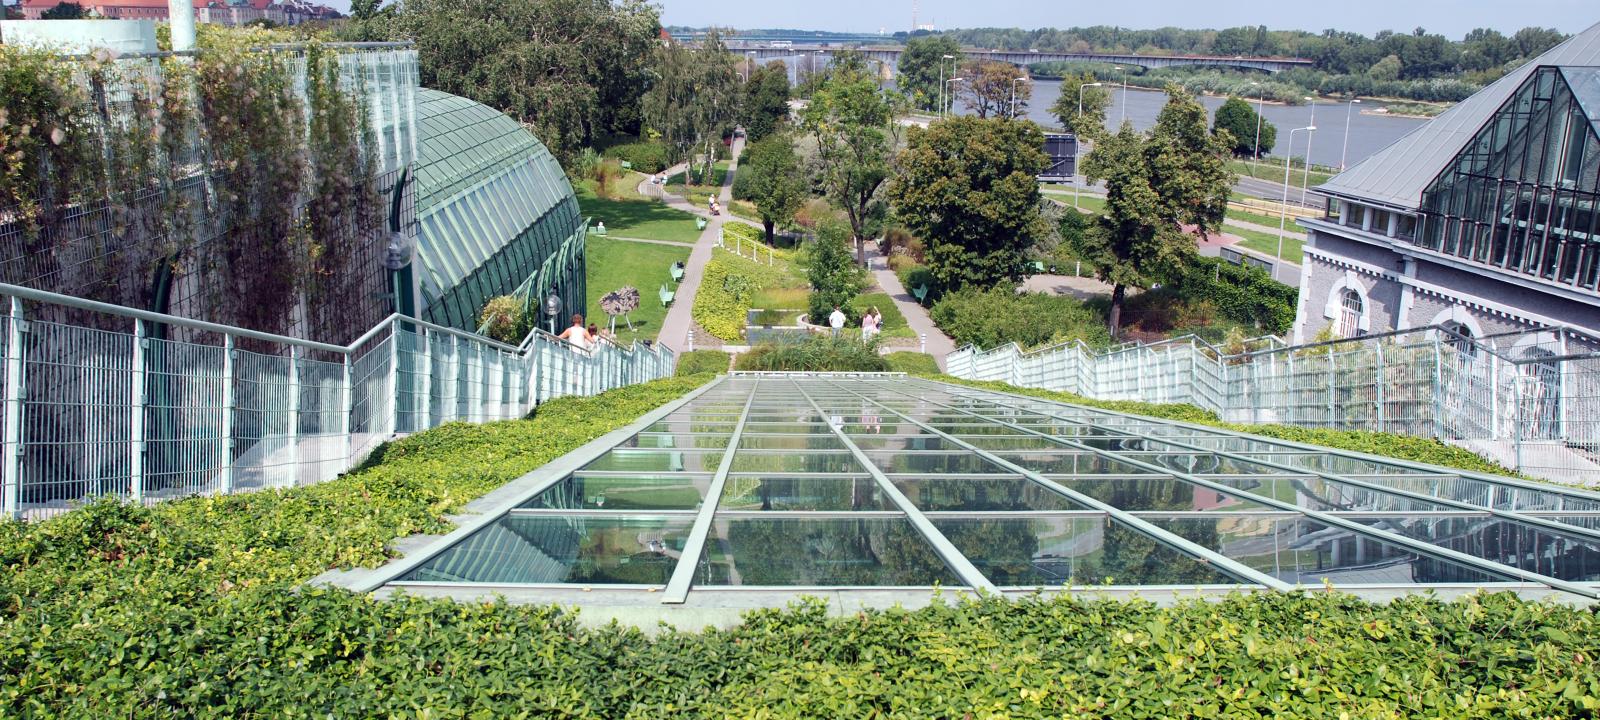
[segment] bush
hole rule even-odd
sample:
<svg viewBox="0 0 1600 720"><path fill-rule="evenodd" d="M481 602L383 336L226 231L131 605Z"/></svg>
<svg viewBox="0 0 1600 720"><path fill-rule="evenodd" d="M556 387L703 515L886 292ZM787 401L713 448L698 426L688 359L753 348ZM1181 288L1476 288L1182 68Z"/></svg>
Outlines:
<svg viewBox="0 0 1600 720"><path fill-rule="evenodd" d="M795 224L807 229L816 230L822 223L832 220L837 220L841 219L841 214L830 205L826 200L818 199L813 199L806 202L796 214L794 220Z"/></svg>
<svg viewBox="0 0 1600 720"><path fill-rule="evenodd" d="M695 322L714 336L725 341L736 341L742 339L753 296L762 288L781 284L783 272L780 268L755 263L727 252L717 251L707 264L691 311Z"/></svg>
<svg viewBox="0 0 1600 720"><path fill-rule="evenodd" d="M669 165L669 156L668 149L664 144L657 142L635 142L612 147L605 152L606 156L629 162L634 170L642 173L653 174L663 172Z"/></svg>
<svg viewBox="0 0 1600 720"><path fill-rule="evenodd" d="M1004 288L993 288L986 291L966 289L944 295L930 310L931 319L959 345L972 344L982 348L990 348L1012 342L1029 347L1079 340L1097 346L1109 343L1109 336L1102 316L1075 299L1035 293L1019 294Z"/></svg>
<svg viewBox="0 0 1600 720"><path fill-rule="evenodd" d="M808 280L812 290L809 297L808 314L812 324L824 324L836 306L848 317L847 324L853 325L861 315L850 303L868 284L865 270L856 263L851 251L848 228L841 224L830 222L820 228L818 236L807 248L805 263Z"/></svg>
<svg viewBox="0 0 1600 720"><path fill-rule="evenodd" d="M720 374L727 372L730 365L730 354L719 350L697 350L679 354L677 360L676 376L680 377L708 373Z"/></svg>
<svg viewBox="0 0 1600 720"><path fill-rule="evenodd" d="M904 257L916 264L921 264L925 262L925 247L921 240L917 238L904 228L898 227L891 227L885 231L881 243L881 251L892 260L897 257Z"/></svg>
<svg viewBox="0 0 1600 720"><path fill-rule="evenodd" d="M492 298L487 302L480 314L479 323L488 337L507 344L518 344L526 337L531 328L530 319L527 315L524 300L509 294Z"/></svg>
<svg viewBox="0 0 1600 720"><path fill-rule="evenodd" d="M879 353L876 343L865 343L845 335L836 339L830 336L814 336L798 341L760 343L736 358L735 367L739 370L770 371L792 371L881 372L890 370L890 365Z"/></svg>
<svg viewBox="0 0 1600 720"><path fill-rule="evenodd" d="M941 372L934 357L926 353L910 352L895 352L884 356L891 370L910 374L925 375L935 375Z"/></svg>
<svg viewBox="0 0 1600 720"><path fill-rule="evenodd" d="M1194 258L1192 262L1179 270L1163 289L1174 293L1176 297L1191 303L1204 301L1213 304L1217 313L1231 321L1255 327L1266 333L1283 334L1291 328L1295 318L1298 289L1272 280L1269 274L1257 268L1235 265L1219 258Z"/></svg>

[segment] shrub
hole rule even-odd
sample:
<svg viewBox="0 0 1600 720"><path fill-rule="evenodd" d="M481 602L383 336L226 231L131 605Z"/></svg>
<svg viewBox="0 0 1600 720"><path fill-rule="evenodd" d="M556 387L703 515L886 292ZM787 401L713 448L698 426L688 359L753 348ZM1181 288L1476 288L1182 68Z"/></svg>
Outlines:
<svg viewBox="0 0 1600 720"><path fill-rule="evenodd" d="M863 343L852 337L813 336L799 341L765 342L738 356L735 362L736 369L762 371L794 371L881 372L890 370L890 365L878 351L876 343Z"/></svg>
<svg viewBox="0 0 1600 720"><path fill-rule="evenodd" d="M1004 288L993 288L986 291L966 289L944 295L932 308L930 315L934 322L959 344L972 344L986 349L1011 342L1027 347L1081 340L1092 345L1103 345L1109 343L1109 336L1102 316L1075 299L1035 293L1019 294Z"/></svg>
<svg viewBox="0 0 1600 720"><path fill-rule="evenodd" d="M808 246L805 260L808 279L812 290L809 298L808 313L812 324L823 324L836 306L849 318L848 324L853 324L859 317L859 312L851 306L851 302L867 285L866 271L857 264L851 252L848 228L841 224L830 222L823 225L816 240Z"/></svg>
<svg viewBox="0 0 1600 720"><path fill-rule="evenodd" d="M783 269L752 262L727 252L717 251L707 264L692 309L692 316L695 322L714 336L725 341L736 341L742 339L748 313L752 306L752 300L758 290L782 283Z"/></svg>
<svg viewBox="0 0 1600 720"><path fill-rule="evenodd" d="M730 365L730 354L719 350L696 350L678 354L676 373L678 377L710 373L718 374L727 372Z"/></svg>
<svg viewBox="0 0 1600 720"><path fill-rule="evenodd" d="M891 370L920 375L935 375L941 372L934 357L930 354L914 352L893 352L885 357Z"/></svg>
<svg viewBox="0 0 1600 720"><path fill-rule="evenodd" d="M814 230L818 228L820 224L830 220L836 220L840 218L840 213L831 206L826 200L818 199L813 199L806 202L795 215L794 222L801 227Z"/></svg>
<svg viewBox="0 0 1600 720"><path fill-rule="evenodd" d="M509 344L518 344L526 337L531 328L530 319L527 315L524 300L509 294L492 298L486 303L480 315L479 322L488 337Z"/></svg>
<svg viewBox="0 0 1600 720"><path fill-rule="evenodd" d="M1269 274L1259 269L1235 265L1219 258L1196 258L1172 276L1164 288L1179 298L1192 303L1204 301L1214 305L1217 313L1231 321L1252 326L1270 334L1283 334L1291 328L1295 317L1298 289L1272 280Z"/></svg>
<svg viewBox="0 0 1600 720"><path fill-rule="evenodd" d="M885 231L881 244L883 253L892 259L896 256L904 256L919 265L925 262L925 247L921 240L917 238L904 228L900 227L891 227Z"/></svg>
<svg viewBox="0 0 1600 720"><path fill-rule="evenodd" d="M612 147L605 152L606 156L629 162L634 170L642 173L653 174L661 172L668 167L668 149L664 144L657 142L635 142Z"/></svg>

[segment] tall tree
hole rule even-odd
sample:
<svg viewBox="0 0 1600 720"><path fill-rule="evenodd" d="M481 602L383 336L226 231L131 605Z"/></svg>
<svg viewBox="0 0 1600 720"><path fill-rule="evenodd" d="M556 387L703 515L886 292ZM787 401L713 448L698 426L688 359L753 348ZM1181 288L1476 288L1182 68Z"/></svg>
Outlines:
<svg viewBox="0 0 1600 720"><path fill-rule="evenodd" d="M948 109L948 96L943 95L940 87L943 81L955 76L961 57L961 47L952 35L929 35L908 40L898 62L897 86L915 108L937 111L940 98L945 97Z"/></svg>
<svg viewBox="0 0 1600 720"><path fill-rule="evenodd" d="M1193 96L1175 86L1167 86L1168 100L1148 136L1138 133L1126 122L1117 133L1102 138L1085 161L1085 173L1090 181L1104 181L1107 189L1106 210L1079 240L1078 254L1095 266L1098 278L1114 286L1108 324L1114 338L1120 330L1121 312L1128 286L1143 287L1175 270L1195 254L1195 241L1182 227L1190 224L1203 233L1220 229L1234 177L1225 164L1230 143L1207 132L1206 111Z"/></svg>
<svg viewBox="0 0 1600 720"><path fill-rule="evenodd" d="M1037 175L1048 166L1043 134L1034 123L962 117L937 122L925 130L914 127L896 164L899 171L888 192L898 218L928 245L927 262L940 287L951 290L971 285L982 287L1021 280L1027 250L1048 230L1042 226Z"/></svg>
<svg viewBox="0 0 1600 720"><path fill-rule="evenodd" d="M1272 123L1261 118L1253 107L1246 101L1237 97L1231 97L1216 110L1212 128L1213 135L1226 131L1232 139L1232 152L1238 156L1249 157L1257 151L1257 129L1259 120L1259 154L1269 153L1276 141L1276 128Z"/></svg>
<svg viewBox="0 0 1600 720"><path fill-rule="evenodd" d="M675 161L689 159L704 163L703 179L713 177L716 151L724 134L731 130L740 110L740 89L735 57L727 52L719 34L713 30L696 48L672 42L657 51L656 81L643 97L643 116L649 128L659 133L667 144Z"/></svg>
<svg viewBox="0 0 1600 720"><path fill-rule="evenodd" d="M405 0L396 16L394 39L414 39L420 61L420 79L424 86L462 95L499 109L530 126L563 163L570 164L580 149L604 132L637 130L639 98L645 90L648 66L660 26L656 8L643 0Z"/></svg>
<svg viewBox="0 0 1600 720"><path fill-rule="evenodd" d="M1104 128L1105 114L1111 102L1111 95L1103 86L1093 86L1097 81L1092 73L1085 72L1081 74L1067 74L1062 78L1059 98L1050 110L1064 128L1080 136L1094 136ZM1082 100L1080 118L1080 91Z"/></svg>
<svg viewBox="0 0 1600 720"><path fill-rule="evenodd" d="M844 309L849 315L848 303L866 287L865 270L851 261L848 241L850 230L833 221L821 224L817 238L809 244L804 258L807 277L812 289L808 299L808 313L811 323L822 324L835 307Z"/></svg>
<svg viewBox="0 0 1600 720"><path fill-rule="evenodd" d="M745 84L741 121L750 139L759 140L779 130L788 121L790 90L787 68L781 61L775 60L766 65L752 70Z"/></svg>
<svg viewBox="0 0 1600 720"><path fill-rule="evenodd" d="M782 134L774 134L752 144L741 161L737 175L736 184L746 197L754 203L761 217L768 244L773 243L775 225L792 219L809 194L791 138Z"/></svg>
<svg viewBox="0 0 1600 720"><path fill-rule="evenodd" d="M958 83L959 94L967 108L976 113L979 118L998 117L1011 117L1013 96L1020 114L1024 111L1031 94L1031 88L1022 69L1008 63L985 60L979 60L963 64L961 71L962 82Z"/></svg>
<svg viewBox="0 0 1600 720"><path fill-rule="evenodd" d="M865 266L865 241L870 223L882 212L880 190L890 175L889 158L898 140L899 126L895 120L901 109L860 63L834 66L815 91L802 117L802 127L816 145L814 160L817 182L830 202L846 214L855 243L858 262Z"/></svg>

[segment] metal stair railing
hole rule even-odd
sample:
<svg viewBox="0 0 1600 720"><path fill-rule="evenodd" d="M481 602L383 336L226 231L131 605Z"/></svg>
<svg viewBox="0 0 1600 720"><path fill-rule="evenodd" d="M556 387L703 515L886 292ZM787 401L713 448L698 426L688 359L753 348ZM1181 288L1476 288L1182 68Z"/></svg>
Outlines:
<svg viewBox="0 0 1600 720"><path fill-rule="evenodd" d="M0 283L9 311L0 317L0 388L5 409L0 417L0 511L9 517L43 518L106 495L146 503L179 497L299 486L327 480L347 470L387 439L454 421L483 422L522 417L544 401L567 395L586 395L674 374L676 357L668 348L603 342L583 352L539 330L517 345L504 344L473 333L393 314L348 345L334 345L124 307Z"/></svg>

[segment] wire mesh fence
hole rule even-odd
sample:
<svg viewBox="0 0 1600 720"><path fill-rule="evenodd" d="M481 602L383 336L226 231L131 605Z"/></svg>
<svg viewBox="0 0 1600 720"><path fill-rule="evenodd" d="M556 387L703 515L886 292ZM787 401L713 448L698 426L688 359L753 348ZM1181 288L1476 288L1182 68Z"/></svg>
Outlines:
<svg viewBox="0 0 1600 720"><path fill-rule="evenodd" d="M453 421L482 422L521 417L546 400L567 395L584 395L671 375L675 369L674 353L660 346L622 347L605 341L581 350L538 330L517 347L398 315L389 318L348 346L330 345L123 308L16 286L0 285L7 312L0 316L0 384L5 405L1 422L0 503L6 516L38 519L107 495L145 503L180 497L299 486L327 480L346 470L386 439ZM85 326L30 318L68 315L95 315Z"/></svg>
<svg viewBox="0 0 1600 720"><path fill-rule="evenodd" d="M1230 353L1194 337L1100 351L1075 343L1025 352L1013 344L982 351L968 345L946 359L951 375L1068 392L1098 399L1193 404L1232 422L1388 432L1442 439L1529 475L1571 482L1600 483L1600 355L1593 352L1597 340L1563 330L1536 330L1479 338L1464 337L1445 327L1431 327L1292 347L1272 338L1252 343L1265 349Z"/></svg>

